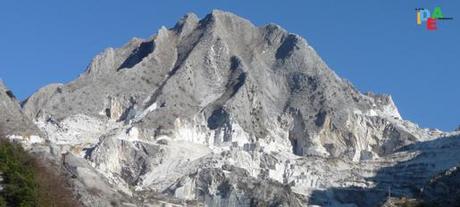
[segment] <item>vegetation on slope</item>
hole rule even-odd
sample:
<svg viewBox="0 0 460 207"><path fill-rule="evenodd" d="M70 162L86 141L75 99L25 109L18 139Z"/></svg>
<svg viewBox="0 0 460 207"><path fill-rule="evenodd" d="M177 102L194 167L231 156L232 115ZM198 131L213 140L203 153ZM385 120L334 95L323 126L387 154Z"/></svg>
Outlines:
<svg viewBox="0 0 460 207"><path fill-rule="evenodd" d="M43 162L34 157L28 153L18 144L11 143L3 139L0 139L0 170L3 180L1 184L3 189L0 193L0 207L8 207L12 206L25 207L46 207L79 206L75 200L71 190L69 190L64 178L60 176Z"/></svg>

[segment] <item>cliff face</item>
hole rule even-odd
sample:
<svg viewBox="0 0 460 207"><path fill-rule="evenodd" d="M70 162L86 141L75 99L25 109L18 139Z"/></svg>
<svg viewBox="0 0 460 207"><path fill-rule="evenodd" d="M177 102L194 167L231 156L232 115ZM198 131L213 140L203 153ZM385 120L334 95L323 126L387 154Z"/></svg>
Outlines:
<svg viewBox="0 0 460 207"><path fill-rule="evenodd" d="M24 136L29 138L33 135L38 135L40 134L38 129L32 121L28 117L24 115L21 108L12 91L7 88L0 79L0 131L1 135L9 135Z"/></svg>
<svg viewBox="0 0 460 207"><path fill-rule="evenodd" d="M88 206L130 203L137 205L165 203L202 203L212 206L242 206L267 205L302 206L307 204L332 205L375 205L385 197L383 182L395 187L401 195L411 195L407 186L399 186L390 179L393 175L381 171L416 157L412 151L401 148L430 140L443 133L422 129L412 123L402 119L390 96L361 93L331 70L304 39L273 24L257 27L248 21L233 14L217 10L200 20L193 14L188 14L170 29L161 28L158 34L147 40L134 39L118 50L109 48L95 58L84 73L77 79L67 84L54 84L42 88L24 103L23 111L40 129L52 156L61 161L75 179L77 191ZM441 166L425 173L420 172L420 180L408 181L408 186L419 186L426 178L444 168ZM343 189L354 188L374 193L367 200L356 190L354 194ZM20 112L19 106L11 106Z"/></svg>
<svg viewBox="0 0 460 207"><path fill-rule="evenodd" d="M152 140L162 136L172 136L187 126L193 126L189 130L196 135L178 137L197 143L213 146L239 139L239 145L258 142L273 143L300 156L315 155L350 158L356 161L386 154L393 151L395 147L412 142L428 135L408 122L403 122L390 96L362 94L331 71L304 39L273 24L256 27L246 20L227 12L215 11L199 21L194 14L187 15L171 29L162 28L151 40L134 39L121 49L109 49L96 57L81 77L67 85L50 85L33 95L25 104L26 114L35 119L46 117L61 120L74 115L82 114L103 119L109 119L139 128L141 138ZM245 136L232 135L234 128L240 128Z"/></svg>
<svg viewBox="0 0 460 207"><path fill-rule="evenodd" d="M459 204L460 200L460 192L458 187L460 184L460 171L458 166L446 171L433 178L422 190L421 200L425 201L423 202L444 206L454 206Z"/></svg>

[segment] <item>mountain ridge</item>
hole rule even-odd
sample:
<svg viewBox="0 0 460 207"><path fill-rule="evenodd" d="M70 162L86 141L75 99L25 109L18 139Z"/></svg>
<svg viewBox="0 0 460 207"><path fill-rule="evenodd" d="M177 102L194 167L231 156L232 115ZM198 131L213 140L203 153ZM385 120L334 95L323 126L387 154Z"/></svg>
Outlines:
<svg viewBox="0 0 460 207"><path fill-rule="evenodd" d="M214 10L200 21L194 13L186 14L172 29L163 27L151 38L144 40L135 38L118 49L109 48L95 57L84 72L76 79L66 84L54 84L43 87L22 103L22 110L15 112L33 121L42 140L36 143L23 142L44 148L47 155L63 165L74 178L77 193L86 206L109 206L113 204L145 206L161 203L186 203L192 201L211 206L251 206L255 205L300 206L311 204L337 206L378 204L385 196L376 186L392 175L380 171L395 165L417 157L413 151L401 151L405 147L431 141L448 133L421 128L410 122L402 119L390 95L364 94L329 68L309 44L300 36L290 33L274 23L257 27L247 20L228 12ZM374 197L364 202L359 194L350 194L353 200L341 199L342 190L349 187L376 192ZM442 166L424 173L421 180L410 184L416 187L431 175L446 169ZM404 195L412 196L405 187L389 181ZM258 186L273 186L269 190Z"/></svg>

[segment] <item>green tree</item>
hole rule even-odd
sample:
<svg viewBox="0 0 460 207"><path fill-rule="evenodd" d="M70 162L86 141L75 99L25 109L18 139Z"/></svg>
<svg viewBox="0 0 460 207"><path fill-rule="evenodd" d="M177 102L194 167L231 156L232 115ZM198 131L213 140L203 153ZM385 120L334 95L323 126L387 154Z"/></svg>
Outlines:
<svg viewBox="0 0 460 207"><path fill-rule="evenodd" d="M10 206L30 207L37 206L38 192L38 185L37 185L33 169L33 158L24 151L21 146L4 141L0 141L0 170L3 174L4 181L3 185L4 189L1 194L4 199L3 203L7 203Z"/></svg>
<svg viewBox="0 0 460 207"><path fill-rule="evenodd" d="M33 156L26 151L18 144L11 143L0 137L0 171L4 180L2 184L4 189L0 192L0 207L75 207L79 205L70 189L65 177L60 174L57 168L53 168L50 164Z"/></svg>

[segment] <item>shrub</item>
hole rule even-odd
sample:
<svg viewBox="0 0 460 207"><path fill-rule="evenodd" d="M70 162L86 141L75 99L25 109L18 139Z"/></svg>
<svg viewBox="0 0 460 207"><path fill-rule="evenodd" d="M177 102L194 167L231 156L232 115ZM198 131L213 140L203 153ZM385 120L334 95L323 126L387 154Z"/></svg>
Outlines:
<svg viewBox="0 0 460 207"><path fill-rule="evenodd" d="M17 144L12 144L4 140L0 142L0 170L3 174L2 176L4 179L2 196L5 202L10 205L27 207L30 206L37 206L38 195L37 192L37 184L34 175L33 169L29 167L33 162L32 158Z"/></svg>
<svg viewBox="0 0 460 207"><path fill-rule="evenodd" d="M0 195L0 207L8 206L31 207L59 207L64 206L68 207L79 206L74 197L64 177L51 168L47 163L32 156L27 152L18 144L12 143L0 138L0 171L4 180L2 184L4 188Z"/></svg>

